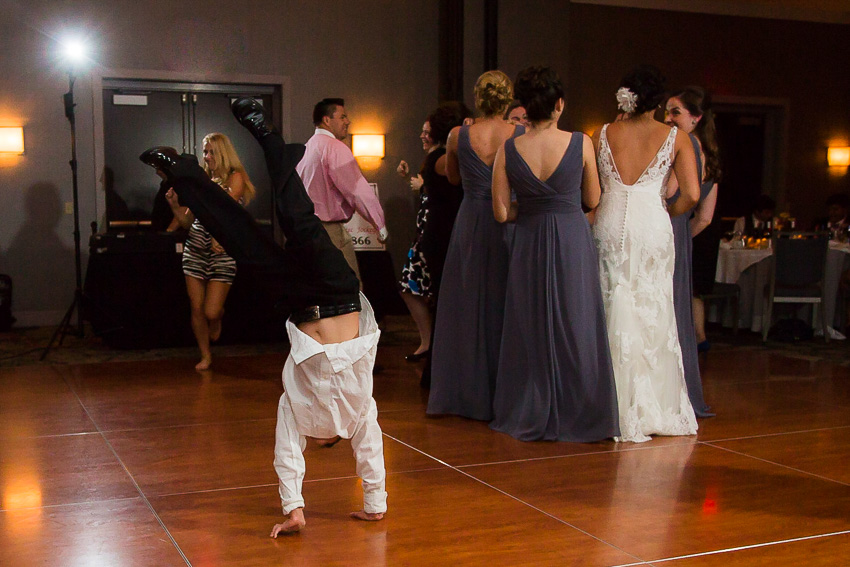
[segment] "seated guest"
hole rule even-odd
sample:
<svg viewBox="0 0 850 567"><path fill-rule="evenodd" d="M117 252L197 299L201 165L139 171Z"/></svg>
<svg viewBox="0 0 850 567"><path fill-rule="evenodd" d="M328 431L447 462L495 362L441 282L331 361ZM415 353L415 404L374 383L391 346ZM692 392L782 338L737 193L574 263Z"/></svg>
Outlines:
<svg viewBox="0 0 850 567"><path fill-rule="evenodd" d="M768 228L767 222L772 222L776 205L774 200L770 197L766 195L761 195L757 200L754 208L752 214L737 219L732 232L743 234L751 234L756 231L762 231Z"/></svg>
<svg viewBox="0 0 850 567"><path fill-rule="evenodd" d="M850 197L845 194L833 194L826 200L827 216L816 221L815 226L816 230L846 230L850 222Z"/></svg>

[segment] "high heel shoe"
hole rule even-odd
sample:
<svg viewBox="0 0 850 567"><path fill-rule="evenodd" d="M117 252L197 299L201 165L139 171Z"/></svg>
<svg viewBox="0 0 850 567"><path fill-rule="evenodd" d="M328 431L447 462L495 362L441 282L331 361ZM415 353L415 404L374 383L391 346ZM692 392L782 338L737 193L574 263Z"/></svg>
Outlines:
<svg viewBox="0 0 850 567"><path fill-rule="evenodd" d="M405 356L405 360L412 363L417 362L426 358L430 354L430 350L427 350L420 353L412 353Z"/></svg>
<svg viewBox="0 0 850 567"><path fill-rule="evenodd" d="M711 343L707 340L705 340L697 344L697 349L698 353L706 353L710 350L711 346Z"/></svg>

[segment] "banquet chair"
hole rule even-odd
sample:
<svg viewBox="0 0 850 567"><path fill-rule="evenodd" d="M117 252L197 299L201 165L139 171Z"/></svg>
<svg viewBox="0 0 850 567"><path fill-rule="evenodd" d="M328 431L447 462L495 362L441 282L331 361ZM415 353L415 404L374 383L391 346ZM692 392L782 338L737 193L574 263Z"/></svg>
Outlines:
<svg viewBox="0 0 850 567"><path fill-rule="evenodd" d="M850 306L850 290L840 283L839 284L839 288L836 309L839 320L836 330L846 335L848 326L847 321L848 306Z"/></svg>
<svg viewBox="0 0 850 567"><path fill-rule="evenodd" d="M720 321L724 320L725 311L727 307L731 307L733 322L733 335L737 335L739 327L740 300L741 290L740 286L735 283L730 283L714 282L713 287L710 293L706 293L699 296L706 305L706 311L711 303L717 301L722 303L722 310L719 314Z"/></svg>
<svg viewBox="0 0 850 567"><path fill-rule="evenodd" d="M764 287L764 303L762 327L762 339L766 342L771 325L773 307L775 303L810 304L815 308L825 304L825 279L829 232L775 232L771 240L773 251L770 280ZM825 341L829 342L826 317L820 316Z"/></svg>

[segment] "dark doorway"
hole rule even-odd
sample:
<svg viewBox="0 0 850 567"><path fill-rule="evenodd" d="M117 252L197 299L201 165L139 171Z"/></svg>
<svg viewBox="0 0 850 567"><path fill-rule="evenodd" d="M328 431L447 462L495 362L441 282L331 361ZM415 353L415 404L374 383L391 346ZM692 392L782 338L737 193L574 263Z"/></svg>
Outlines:
<svg viewBox="0 0 850 567"><path fill-rule="evenodd" d="M718 188L718 199L715 218L729 218L742 216L751 213L760 194L766 194L781 202L784 195L784 173L782 167L781 151L785 144L784 133L785 107L781 104L729 103L715 104L715 119L723 173Z"/></svg>
<svg viewBox="0 0 850 567"><path fill-rule="evenodd" d="M117 221L149 221L160 180L152 171L138 160L139 154L147 148L158 145L170 145L181 151L201 155L204 135L215 132L223 133L230 138L257 191L256 197L247 207L259 224L272 230L273 202L262 151L247 131L239 126L230 113L230 101L237 96L252 96L262 101L267 109L274 110L275 86L268 86L182 83L105 79L102 93L104 114L104 156L105 162L103 183L106 194L107 224Z"/></svg>

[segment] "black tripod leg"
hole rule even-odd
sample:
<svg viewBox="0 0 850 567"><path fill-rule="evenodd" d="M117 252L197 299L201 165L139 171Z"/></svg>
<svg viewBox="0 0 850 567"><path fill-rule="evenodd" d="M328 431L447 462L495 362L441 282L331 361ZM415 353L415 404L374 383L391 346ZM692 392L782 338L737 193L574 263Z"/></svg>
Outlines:
<svg viewBox="0 0 850 567"><path fill-rule="evenodd" d="M56 341L57 337L59 338L59 345L61 345L67 332L67 328L71 323L71 318L75 309L79 307L79 295L75 292L75 297L60 323L54 332L49 342L43 351L39 359L40 361L44 360Z"/></svg>

